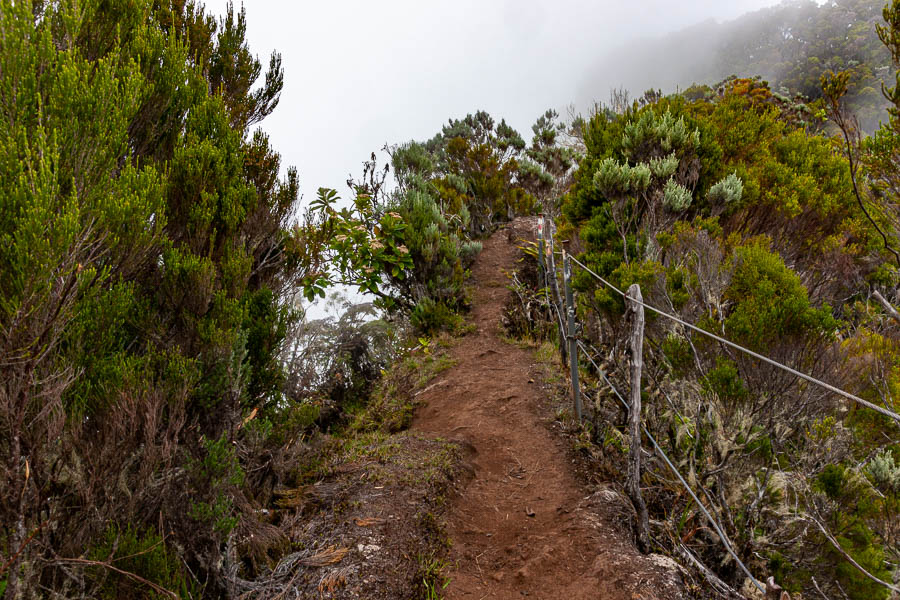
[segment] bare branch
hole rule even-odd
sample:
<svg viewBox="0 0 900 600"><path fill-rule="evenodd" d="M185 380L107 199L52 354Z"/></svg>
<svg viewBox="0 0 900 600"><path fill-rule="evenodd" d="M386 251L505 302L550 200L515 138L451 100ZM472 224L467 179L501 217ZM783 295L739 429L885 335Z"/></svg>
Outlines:
<svg viewBox="0 0 900 600"><path fill-rule="evenodd" d="M892 318L896 321L900 322L900 314L884 297L879 291L875 290L872 295L885 309Z"/></svg>
<svg viewBox="0 0 900 600"><path fill-rule="evenodd" d="M56 561L60 562L78 564L101 567L111 570L149 587L156 592L167 596L175 600L179 599L177 594L158 585L136 574L118 568L106 562L76 558L61 558Z"/></svg>
<svg viewBox="0 0 900 600"><path fill-rule="evenodd" d="M818 520L807 515L807 520L816 525L838 553L842 555L845 559L864 575L873 581L895 592L900 593L900 588L884 581L873 575L852 558L841 546L837 540L832 536Z"/></svg>

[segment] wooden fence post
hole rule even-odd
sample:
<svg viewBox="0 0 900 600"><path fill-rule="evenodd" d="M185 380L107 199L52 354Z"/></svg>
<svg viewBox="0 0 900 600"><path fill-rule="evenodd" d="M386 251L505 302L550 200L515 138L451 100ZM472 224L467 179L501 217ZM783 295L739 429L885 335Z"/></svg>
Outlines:
<svg viewBox="0 0 900 600"><path fill-rule="evenodd" d="M626 490L636 510L638 519L637 528L637 540L639 549L643 552L649 552L649 527L647 507L642 497L640 486L641 482L641 394L642 351L644 332L644 312L639 284L634 284L628 288L626 317L632 319L632 330L630 343L631 357L631 397L629 409L629 430L630 438Z"/></svg>
<svg viewBox="0 0 900 600"><path fill-rule="evenodd" d="M544 255L545 249L544 236L543 232L544 226L544 216L542 213L538 227L538 247L539 275L539 284L541 288L546 288L547 282L547 270L545 266L545 259Z"/></svg>
<svg viewBox="0 0 900 600"><path fill-rule="evenodd" d="M568 351L569 356L573 398L576 416L580 424L582 420L582 401L580 393L577 344L575 322L575 309L571 281L571 266L568 254L563 251L563 272L566 302Z"/></svg>
<svg viewBox="0 0 900 600"><path fill-rule="evenodd" d="M562 300L560 296L556 274L556 269L552 229L548 239L549 243L549 251L547 256L549 264L548 274L550 287L552 293L553 303L555 307L563 307ZM566 325L564 322L559 322L559 335L560 341L559 346L561 362L562 365L567 364L567 349L565 329ZM560 314L556 318L563 318Z"/></svg>

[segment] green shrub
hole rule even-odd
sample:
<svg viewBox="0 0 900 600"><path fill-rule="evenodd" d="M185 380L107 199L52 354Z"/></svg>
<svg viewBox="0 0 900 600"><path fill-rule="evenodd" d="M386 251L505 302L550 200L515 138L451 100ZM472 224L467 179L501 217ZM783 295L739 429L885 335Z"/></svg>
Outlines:
<svg viewBox="0 0 900 600"><path fill-rule="evenodd" d="M468 212L464 206L455 213L446 213L438 203L434 186L413 169L416 159L406 149L397 156L405 175L398 190L388 198L370 195L366 187L358 187L354 213L351 209L334 210L337 194L333 190L321 189L313 208L322 216L323 229L335 232L331 245L332 261L342 283L358 286L360 291L375 294L379 307L410 312L426 299L433 301L420 309L419 317L441 305L452 311L462 311L468 307L464 286L467 270L481 248L481 243L467 239L466 233L470 224Z"/></svg>
<svg viewBox="0 0 900 600"><path fill-rule="evenodd" d="M419 331L430 336L445 331L452 332L460 328L463 321L462 317L449 308L446 304L426 297L415 306L410 316L412 325Z"/></svg>
<svg viewBox="0 0 900 600"><path fill-rule="evenodd" d="M685 306L690 299L690 292L688 284L692 278L688 270L680 267L671 267L666 270L666 288L674 308L678 311Z"/></svg>
<svg viewBox="0 0 900 600"><path fill-rule="evenodd" d="M731 339L752 349L764 352L774 344L787 338L810 336L827 336L834 332L838 324L827 305L819 310L811 306L806 289L797 274L787 267L779 255L769 250L760 243L754 243L736 248L732 260L734 273L724 296L734 304L725 322L725 330Z"/></svg>
<svg viewBox="0 0 900 600"><path fill-rule="evenodd" d="M673 333L668 335L661 343L661 347L664 355L670 366L671 366L676 377L685 377L693 366L692 351L688 342L684 337Z"/></svg>
<svg viewBox="0 0 900 600"><path fill-rule="evenodd" d="M203 457L199 459L189 459L186 469L191 480L195 499L190 503L189 516L196 522L209 524L213 530L223 538L236 526L238 519L235 513L232 498L232 490L244 483L244 473L236 456L233 444L224 436L217 439L203 439Z"/></svg>
<svg viewBox="0 0 900 600"><path fill-rule="evenodd" d="M416 305L426 297L454 309L462 308L465 303L464 291L465 267L463 263L472 259L479 246L466 243L465 239L460 237L467 224L461 222L456 224L443 215L433 196L422 190L412 190L397 199L395 208L408 226L403 235L413 263L412 271L404 282L394 282L405 296Z"/></svg>
<svg viewBox="0 0 900 600"><path fill-rule="evenodd" d="M740 376L736 364L729 359L718 357L716 361L716 367L709 370L705 377L701 380L702 388L708 393L715 393L722 401L735 402L740 401L746 398L748 393L744 383Z"/></svg>
<svg viewBox="0 0 900 600"><path fill-rule="evenodd" d="M709 188L707 195L707 199L711 204L729 207L737 205L740 201L743 193L743 183L737 173L733 172Z"/></svg>
<svg viewBox="0 0 900 600"><path fill-rule="evenodd" d="M896 494L900 494L900 465L896 464L893 453L889 449L884 449L872 459L868 467L868 471L876 484L882 489Z"/></svg>

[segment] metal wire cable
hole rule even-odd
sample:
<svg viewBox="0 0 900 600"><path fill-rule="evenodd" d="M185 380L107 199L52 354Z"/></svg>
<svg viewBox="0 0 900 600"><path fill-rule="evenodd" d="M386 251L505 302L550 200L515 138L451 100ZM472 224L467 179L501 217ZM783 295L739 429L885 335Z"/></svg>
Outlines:
<svg viewBox="0 0 900 600"><path fill-rule="evenodd" d="M551 305L552 305L558 317L558 323L561 331L565 330L565 321L563 318L559 307L555 301L551 301Z"/></svg>
<svg viewBox="0 0 900 600"><path fill-rule="evenodd" d="M627 294L563 250L560 252L564 258L568 256L572 261L603 284L623 297L639 304L644 308L678 323L687 328L708 337L784 371L879 413L900 423L900 415L802 372L689 323L680 318L641 301L629 298ZM719 536L727 550L757 589L764 593L764 589L739 558L733 549L729 540L722 529L645 426L641 424L642 430L652 444L655 450L674 474L704 514ZM578 346L623 405L628 409L628 403L593 359L588 350L581 340L577 340Z"/></svg>
<svg viewBox="0 0 900 600"><path fill-rule="evenodd" d="M765 594L765 590L740 559L732 547L731 542L717 522L689 485L646 427L642 423L641 427L643 432L651 442L655 450L675 475L706 517L721 539L726 549L758 590ZM603 370L597 364L591 356L584 344L578 339L577 344L601 377L615 394L626 409L631 410L628 403L608 378Z"/></svg>
<svg viewBox="0 0 900 600"><path fill-rule="evenodd" d="M607 286L629 300L638 303L647 309L676 322L690 329L773 366L816 385L877 412L900 423L900 415L818 379L776 361L696 326L664 311L656 308L642 301L637 301L628 297L625 293L569 254L570 260Z"/></svg>
<svg viewBox="0 0 900 600"><path fill-rule="evenodd" d="M721 539L723 544L728 552L759 591L765 594L765 590L737 555L732 546L730 541L719 524L707 509L675 466L646 427L641 423L641 429L653 445L654 449L676 476L681 484L690 495ZM605 373L594 360L587 348L581 340L576 339L577 345L604 381L615 394L626 410L630 409L629 404L618 390L607 377ZM622 292L592 272L591 273L624 296ZM563 324L559 309L553 301L554 307L560 319L560 328ZM575 262L590 272L588 268L576 261ZM555 269L552 276L556 276Z"/></svg>

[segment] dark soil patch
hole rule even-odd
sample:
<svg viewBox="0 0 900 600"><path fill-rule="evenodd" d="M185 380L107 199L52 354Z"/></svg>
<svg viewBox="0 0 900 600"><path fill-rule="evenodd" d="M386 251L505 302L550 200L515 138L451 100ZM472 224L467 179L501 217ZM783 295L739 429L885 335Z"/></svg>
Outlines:
<svg viewBox="0 0 900 600"><path fill-rule="evenodd" d="M376 432L345 440L331 439L319 452L328 458L327 475L308 485L281 491L277 503L278 527L288 535L292 551L277 562L269 576L256 582L246 582L241 598L274 599L318 598L327 599L400 599L425 597L425 582L439 585L448 543L442 523L447 498L454 485L463 485L470 472L461 467L468 452L464 445L431 439L409 432L391 435Z"/></svg>

